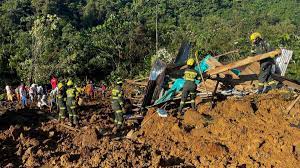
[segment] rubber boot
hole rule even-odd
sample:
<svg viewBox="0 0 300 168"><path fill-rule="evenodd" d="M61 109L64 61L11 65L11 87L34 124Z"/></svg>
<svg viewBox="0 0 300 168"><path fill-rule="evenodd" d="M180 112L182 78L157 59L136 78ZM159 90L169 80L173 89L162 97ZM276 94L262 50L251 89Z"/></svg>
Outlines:
<svg viewBox="0 0 300 168"><path fill-rule="evenodd" d="M270 85L271 89L277 89L277 84L275 83Z"/></svg>
<svg viewBox="0 0 300 168"><path fill-rule="evenodd" d="M265 87L263 86L259 86L258 89L257 93L260 94L264 93Z"/></svg>
<svg viewBox="0 0 300 168"><path fill-rule="evenodd" d="M182 112L182 108L184 107L180 106L178 109L178 114L180 114L181 116Z"/></svg>
<svg viewBox="0 0 300 168"><path fill-rule="evenodd" d="M191 106L193 110L194 108L194 111L196 107L195 106L195 102L191 102Z"/></svg>
<svg viewBox="0 0 300 168"><path fill-rule="evenodd" d="M76 126L78 126L78 122L77 117L73 117L73 124Z"/></svg>

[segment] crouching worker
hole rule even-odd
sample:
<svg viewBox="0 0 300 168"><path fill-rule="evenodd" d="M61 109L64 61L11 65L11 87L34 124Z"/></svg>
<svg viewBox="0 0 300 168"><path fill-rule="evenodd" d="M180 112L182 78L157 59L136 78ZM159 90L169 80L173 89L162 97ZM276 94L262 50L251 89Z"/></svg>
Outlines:
<svg viewBox="0 0 300 168"><path fill-rule="evenodd" d="M59 114L58 121L64 120L65 119L66 103L66 101L65 103L67 97L65 88L63 84L63 83L60 82L58 85L57 99L57 103L59 110Z"/></svg>
<svg viewBox="0 0 300 168"><path fill-rule="evenodd" d="M67 110L69 114L69 120L72 126L72 123L73 121L73 125L78 125L78 117L76 111L76 98L75 100L76 93L76 89L74 87L72 80L69 80L67 83L68 90L67 88L66 92L67 96L66 102Z"/></svg>
<svg viewBox="0 0 300 168"><path fill-rule="evenodd" d="M114 121L117 126L118 130L119 129L122 127L123 121L123 113L125 113L123 99L123 94L122 87L123 83L121 79L118 79L117 81L117 85L115 87L112 91L112 109L114 110L115 114L115 116Z"/></svg>
<svg viewBox="0 0 300 168"><path fill-rule="evenodd" d="M185 70L184 75L185 82L183 88L180 105L178 111L182 116L183 114L182 110L185 104L188 97L189 95L191 99L191 106L194 110L195 109L195 105L196 91L197 87L195 83L195 80L198 76L198 74L196 70L194 70L194 66L195 62L194 59L188 59L187 64L188 68Z"/></svg>

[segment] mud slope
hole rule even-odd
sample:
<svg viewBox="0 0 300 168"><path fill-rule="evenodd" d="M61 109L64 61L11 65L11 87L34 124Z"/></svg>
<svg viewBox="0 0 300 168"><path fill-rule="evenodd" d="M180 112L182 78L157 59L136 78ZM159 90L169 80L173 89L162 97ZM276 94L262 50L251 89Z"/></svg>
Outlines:
<svg viewBox="0 0 300 168"><path fill-rule="evenodd" d="M102 167L167 167L171 166L188 167L201 167L205 166L216 167L296 167L300 164L300 129L290 126L290 124L297 124L300 120L300 103L296 104L288 115L285 111L286 107L295 99L292 94L272 93L258 96L248 96L241 99L232 98L222 102L218 102L216 107L211 111L207 113L208 104L200 105L197 111L188 110L183 117L179 118L170 115L166 118L161 118L156 114L154 109L150 110L142 123L142 127L134 134L133 139L123 138L131 130L131 125L126 126L119 139L113 131L112 112L109 106L110 101L92 102L80 108L80 127L73 130L62 126L54 120L55 114L35 109L31 110L7 111L0 118L0 167Z"/></svg>
<svg viewBox="0 0 300 168"><path fill-rule="evenodd" d="M271 93L271 94L260 96L249 96L242 99L233 98L217 104L216 108L207 113L208 105L203 105L198 108L198 111L187 111L182 119L178 119L174 117L162 118L159 117L151 111L146 117L142 128L139 133L139 137L140 141L150 144L161 156L175 159L174 165L180 163L186 165L220 167L234 167L238 166L245 167L298 167L300 164L300 129L291 127L290 123L298 124L300 120L300 102L288 114L284 111L294 98L288 94Z"/></svg>

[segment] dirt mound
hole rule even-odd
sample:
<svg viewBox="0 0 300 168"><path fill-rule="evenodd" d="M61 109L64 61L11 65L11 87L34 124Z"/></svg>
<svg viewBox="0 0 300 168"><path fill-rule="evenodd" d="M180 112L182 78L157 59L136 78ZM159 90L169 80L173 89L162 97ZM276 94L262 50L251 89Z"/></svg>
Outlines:
<svg viewBox="0 0 300 168"><path fill-rule="evenodd" d="M131 125L126 125L119 135L113 132L114 125L112 119L113 113L109 107L110 101L90 102L79 108L80 123L78 129L73 129L63 126L53 119L53 114L36 110L10 111L4 114L0 121L0 167L112 167L166 167L170 166L189 167L240 167L297 167L300 163L300 129L296 128L300 118L300 102L288 114L285 108L296 98L291 94L276 93L249 96L241 98L231 98L217 104L215 108L208 112L210 104L200 104L197 111L193 110L187 110L184 116L179 118L169 115L165 118L159 117L156 113L156 109L149 110L143 121L140 129L134 135L135 139L126 139L125 135L132 129Z"/></svg>
<svg viewBox="0 0 300 168"><path fill-rule="evenodd" d="M285 112L286 107L291 103L291 100L285 98L284 94L274 93L260 96L248 96L241 99L235 98L220 102L217 105L213 110L206 114L201 111L201 107L196 111L188 110L182 119L178 119L174 117L162 118L155 114L154 110L150 111L144 119L149 121L144 124L139 133L140 139L148 143L159 151L163 158L169 156L173 157L173 162L169 165L192 165L197 167L202 166L223 167L236 166L259 167L263 166L270 167L296 167L300 164L299 149L300 130L296 128L291 127L289 123L297 123L300 119L300 104L298 103L289 114Z"/></svg>

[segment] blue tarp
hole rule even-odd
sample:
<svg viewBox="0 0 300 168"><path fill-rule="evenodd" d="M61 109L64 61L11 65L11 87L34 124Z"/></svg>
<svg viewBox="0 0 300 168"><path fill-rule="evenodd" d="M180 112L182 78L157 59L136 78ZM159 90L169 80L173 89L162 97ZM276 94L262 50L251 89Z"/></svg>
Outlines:
<svg viewBox="0 0 300 168"><path fill-rule="evenodd" d="M155 101L155 104L159 104L167 101L173 99L176 93L177 92L181 91L184 85L185 81L183 78L177 78L174 82L174 83L171 88L167 91L165 93L161 98ZM201 74L202 73L206 72L209 68L209 65L207 64L207 60L212 57L211 55L207 55L200 63L196 65L194 69L195 69L199 74L201 70ZM240 71L237 69L232 69L231 71L237 75L240 75ZM195 82L197 85L201 83L201 81L199 80L195 80Z"/></svg>
<svg viewBox="0 0 300 168"><path fill-rule="evenodd" d="M177 78L174 82L171 88L167 91L165 93L161 98L155 101L155 104L159 104L167 101L171 99L175 96L176 92L177 92L181 91L184 85L185 81L183 78ZM195 69L199 74L201 70L201 73L206 72L209 68L209 64L208 66L207 61L211 56L212 55L207 55L200 63L195 66ZM197 85L201 83L201 81L199 80L195 80L195 82Z"/></svg>

